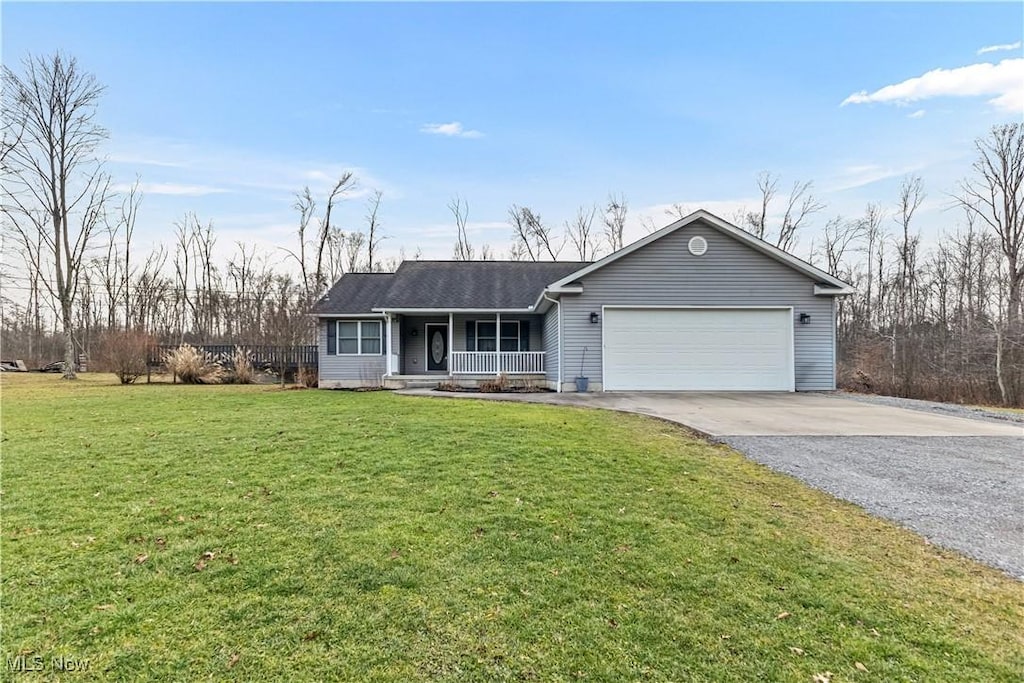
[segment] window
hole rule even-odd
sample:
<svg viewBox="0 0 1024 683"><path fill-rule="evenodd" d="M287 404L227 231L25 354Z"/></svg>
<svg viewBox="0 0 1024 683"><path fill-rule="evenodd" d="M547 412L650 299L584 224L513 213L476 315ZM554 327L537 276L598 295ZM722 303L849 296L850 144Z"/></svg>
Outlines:
<svg viewBox="0 0 1024 683"><path fill-rule="evenodd" d="M476 351L489 352L496 351L496 326L494 322L490 322L476 321L476 327L477 331L476 336Z"/></svg>
<svg viewBox="0 0 1024 683"><path fill-rule="evenodd" d="M467 351L494 352L499 349L506 352L529 351L529 323L525 321L513 320L501 322L499 330L495 321L471 320L467 322L466 339L466 347Z"/></svg>
<svg viewBox="0 0 1024 683"><path fill-rule="evenodd" d="M520 351L520 325L519 321L501 322L501 330L500 347L501 351Z"/></svg>
<svg viewBox="0 0 1024 683"><path fill-rule="evenodd" d="M335 355L381 355L383 346L382 341L383 330L381 321L338 321L335 327L328 324L328 354Z"/></svg>
<svg viewBox="0 0 1024 683"><path fill-rule="evenodd" d="M382 345L381 332L382 326L380 322L361 322L361 340L360 353L365 355L372 354L381 354Z"/></svg>

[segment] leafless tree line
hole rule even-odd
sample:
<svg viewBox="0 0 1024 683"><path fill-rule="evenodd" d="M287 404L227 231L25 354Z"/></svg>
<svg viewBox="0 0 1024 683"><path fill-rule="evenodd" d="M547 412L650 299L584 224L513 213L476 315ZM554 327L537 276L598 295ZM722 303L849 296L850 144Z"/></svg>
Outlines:
<svg viewBox="0 0 1024 683"><path fill-rule="evenodd" d="M71 59L58 56L25 59L23 74L3 70L2 202L4 266L0 281L3 354L36 362L65 358L67 368L107 330L140 330L167 342L313 343L315 336L308 308L345 271L393 271L405 256L383 258L382 192L369 194L362 229L344 229L337 221L339 205L353 201L358 179L346 171L319 198L307 187L295 194L295 247L261 255L252 244L236 243L226 259L218 260L216 227L190 211L174 223L173 242L140 254L134 244L142 192L138 183L117 194L95 150L107 133L93 120L102 88ZM798 181L780 193L781 177L766 171L757 177L758 203L732 217L742 228L779 247L793 252L801 235L811 233L810 260L856 287L855 295L837 300L840 380L848 388L942 400L1020 405L1024 402L1024 134L1020 123L996 127L976 141L976 158L966 178L952 192L938 197L948 211L950 227L932 246L924 248L915 219L928 195L921 178L907 177L891 203L870 203L859 217L831 216L815 234L811 222L826 210L809 181ZM582 205L559 229L529 205L511 204L509 259L593 261L624 246L629 206L624 195L610 194L603 204ZM453 259L495 259L491 246L472 244L468 201L456 195L448 205L457 233ZM673 219L690 213L679 203L666 212Z"/></svg>
<svg viewBox="0 0 1024 683"><path fill-rule="evenodd" d="M943 197L952 225L930 249L924 249L913 218L927 196L920 177L907 177L891 207L871 203L859 218L830 218L813 245L813 261L856 287L856 294L838 301L838 341L841 383L848 388L933 400L1021 406L1024 402L1024 314L1021 304L1024 186L1024 131L1021 124L998 126L976 142L977 157L970 176L952 193Z"/></svg>

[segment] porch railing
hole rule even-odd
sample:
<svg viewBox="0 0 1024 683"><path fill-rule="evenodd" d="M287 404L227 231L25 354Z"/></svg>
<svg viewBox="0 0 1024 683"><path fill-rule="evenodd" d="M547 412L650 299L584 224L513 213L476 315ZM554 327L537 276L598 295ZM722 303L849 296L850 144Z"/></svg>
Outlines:
<svg viewBox="0 0 1024 683"><path fill-rule="evenodd" d="M544 372L544 352L527 351L527 352L451 352L452 367L451 374L539 374Z"/></svg>

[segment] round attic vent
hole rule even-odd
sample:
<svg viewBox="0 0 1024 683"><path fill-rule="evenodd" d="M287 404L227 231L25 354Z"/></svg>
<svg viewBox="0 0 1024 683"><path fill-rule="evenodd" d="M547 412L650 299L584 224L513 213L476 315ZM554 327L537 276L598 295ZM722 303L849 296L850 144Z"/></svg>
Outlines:
<svg viewBox="0 0 1024 683"><path fill-rule="evenodd" d="M688 243L688 249L691 254L695 256L701 256L706 253L708 245L706 239L703 237L698 235L691 238Z"/></svg>

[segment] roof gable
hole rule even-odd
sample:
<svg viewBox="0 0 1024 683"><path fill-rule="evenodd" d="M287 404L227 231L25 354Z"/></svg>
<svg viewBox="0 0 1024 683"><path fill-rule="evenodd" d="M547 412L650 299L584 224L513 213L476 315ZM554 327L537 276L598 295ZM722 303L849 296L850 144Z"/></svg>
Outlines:
<svg viewBox="0 0 1024 683"><path fill-rule="evenodd" d="M654 242L696 222L700 221L806 276L815 282L815 294L843 295L853 293L854 289L850 285L798 258L764 241L728 222L704 210L698 210L679 220L601 259L567 275L549 286L548 290L557 290L566 288L587 275L608 265Z"/></svg>

